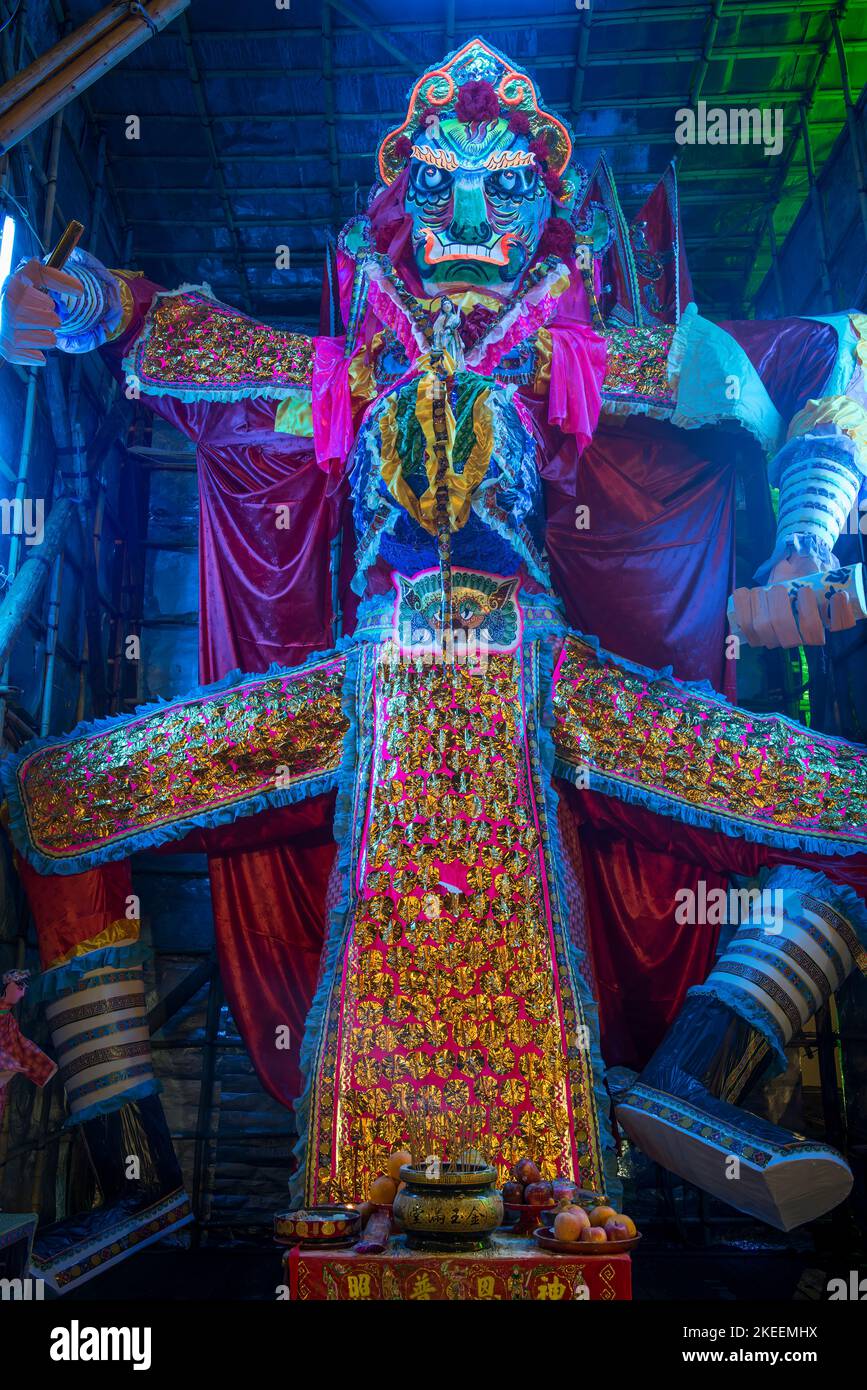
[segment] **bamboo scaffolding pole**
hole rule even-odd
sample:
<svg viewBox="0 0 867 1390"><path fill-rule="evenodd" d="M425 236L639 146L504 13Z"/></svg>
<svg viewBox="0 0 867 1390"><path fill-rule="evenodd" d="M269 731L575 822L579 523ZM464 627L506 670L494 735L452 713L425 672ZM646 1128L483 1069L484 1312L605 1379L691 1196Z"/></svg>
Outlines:
<svg viewBox="0 0 867 1390"><path fill-rule="evenodd" d="M779 249L774 222L772 216L768 221L768 229L772 260L771 264L773 273L778 304L778 312L781 317L786 317L786 297L779 264Z"/></svg>
<svg viewBox="0 0 867 1390"><path fill-rule="evenodd" d="M575 60L570 104L571 114L574 118L578 117L582 109L583 95L589 58L589 48L591 32L591 15L589 9L581 12L579 20L580 27L578 47Z"/></svg>
<svg viewBox="0 0 867 1390"><path fill-rule="evenodd" d="M44 738L51 732L53 702L62 592L63 568L63 548L61 547L53 563L46 620L45 661L43 679L40 725L40 736Z"/></svg>
<svg viewBox="0 0 867 1390"><path fill-rule="evenodd" d="M73 498L65 497L57 500L52 508L45 526L44 536L41 545L32 548L33 553L25 560L8 590L0 609L0 666L5 662L17 637L36 605L54 561L66 541L78 504Z"/></svg>
<svg viewBox="0 0 867 1390"><path fill-rule="evenodd" d="M46 619L46 635L40 720L40 734L44 737L50 732L59 628L63 565L63 546L61 546L53 562ZM61 109L53 117L43 219L42 237L44 245L49 243L54 214L59 170L60 151L64 116ZM52 398L59 389L57 383L58 363L51 359L46 374L47 402L57 445L57 433ZM34 1192L39 1193L40 1159L38 1155L36 1173L34 1179Z"/></svg>
<svg viewBox="0 0 867 1390"><path fill-rule="evenodd" d="M801 104L800 111L800 125L807 168L809 188L809 198L816 226L816 238L821 286L826 312L832 313L834 305L830 274L829 239L824 204L815 168L807 107Z"/></svg>
<svg viewBox="0 0 867 1390"><path fill-rule="evenodd" d="M10 79L18 90L18 83L26 83L26 91L10 103L7 96L8 82L0 91L0 153L7 151L30 134L54 114L76 98L157 32L163 29L188 8L191 0L150 0L147 10L127 12L128 17L118 22L73 57L64 59L61 67L42 79L32 71L50 55L45 55L17 78Z"/></svg>
<svg viewBox="0 0 867 1390"><path fill-rule="evenodd" d="M122 20L129 17L129 7L125 0L116 0L73 31L65 35L48 51L35 59L28 67L17 73L0 91L0 110L5 111L15 102L22 98L38 84L53 76L62 67L76 58L89 46L98 40ZM23 32L18 33L19 46L23 47Z"/></svg>

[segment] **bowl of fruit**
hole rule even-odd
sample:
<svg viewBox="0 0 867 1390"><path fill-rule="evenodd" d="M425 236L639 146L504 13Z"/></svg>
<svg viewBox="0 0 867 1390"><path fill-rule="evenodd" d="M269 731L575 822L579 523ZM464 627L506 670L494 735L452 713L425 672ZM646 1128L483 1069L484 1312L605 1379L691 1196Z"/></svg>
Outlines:
<svg viewBox="0 0 867 1390"><path fill-rule="evenodd" d="M504 1228L512 1234L525 1234L533 1231L542 1223L552 1220L561 1205L599 1201L592 1194L584 1193L572 1180L560 1178L543 1180L538 1164L530 1158L522 1158L514 1166L510 1180L503 1184Z"/></svg>
<svg viewBox="0 0 867 1390"><path fill-rule="evenodd" d="M567 1253L586 1255L618 1254L634 1249L641 1239L632 1218L601 1202L590 1210L576 1202L564 1202L552 1212L545 1211L533 1233L539 1247Z"/></svg>

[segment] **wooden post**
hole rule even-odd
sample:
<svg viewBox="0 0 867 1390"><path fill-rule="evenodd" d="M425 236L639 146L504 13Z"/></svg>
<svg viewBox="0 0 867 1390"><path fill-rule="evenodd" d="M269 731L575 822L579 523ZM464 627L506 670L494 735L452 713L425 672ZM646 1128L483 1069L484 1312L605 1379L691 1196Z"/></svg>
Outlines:
<svg viewBox="0 0 867 1390"><path fill-rule="evenodd" d="M223 998L221 979L217 963L215 959L210 963L211 975L208 996L196 1128L191 1199L196 1224L192 1233L192 1248L197 1248L201 1241L201 1223L207 1215L208 1175L210 1160L219 1021Z"/></svg>
<svg viewBox="0 0 867 1390"><path fill-rule="evenodd" d="M779 250L772 212L768 220L768 227L772 258L772 267L778 303L778 310L781 317L786 317L786 300L779 263Z"/></svg>
<svg viewBox="0 0 867 1390"><path fill-rule="evenodd" d="M51 116L77 98L95 82L189 7L190 0L151 0L146 12L126 11L127 15L73 56L62 56L59 67L50 54L44 56L18 77L10 81L15 93L24 88L23 94L10 100L7 83L0 91L0 153L8 150L40 126ZM72 34L60 43L69 45Z"/></svg>

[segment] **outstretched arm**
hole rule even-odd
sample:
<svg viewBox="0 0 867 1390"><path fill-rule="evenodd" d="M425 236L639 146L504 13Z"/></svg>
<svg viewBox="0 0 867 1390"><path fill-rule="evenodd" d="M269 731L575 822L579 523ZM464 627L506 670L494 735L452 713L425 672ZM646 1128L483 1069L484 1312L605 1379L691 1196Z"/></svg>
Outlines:
<svg viewBox="0 0 867 1390"><path fill-rule="evenodd" d="M849 315L847 324L853 342L848 363L838 360L823 393L807 400L789 422L786 442L771 463L770 483L780 489L776 543L771 556L756 573L757 587L737 589L733 596L734 617L739 631L751 645L770 647L825 644L825 632L851 628L864 614L854 585L848 575L837 575L826 584L800 584L806 576L827 575L840 569L833 547L858 508L867 475L867 391L862 360L865 346L861 333L867 323L862 315Z"/></svg>
<svg viewBox="0 0 867 1390"><path fill-rule="evenodd" d="M694 826L722 833L721 845L731 853L717 866L732 873L744 872L740 848L759 846L816 857L817 866L830 855L843 866L851 859L863 861L867 850L867 748L821 735L778 715L757 715L730 705L707 688L682 683L600 653L591 640L568 636L555 667L553 698L555 771L577 787L680 822L687 836Z"/></svg>
<svg viewBox="0 0 867 1390"><path fill-rule="evenodd" d="M156 705L65 736L31 744L1 766L9 806L12 837L21 856L41 874L74 874L183 837L195 828L206 829L330 790L335 785L347 723L341 701L346 659L332 656L289 670L275 670L263 676L232 677L187 699Z"/></svg>
<svg viewBox="0 0 867 1390"><path fill-rule="evenodd" d="M149 399L152 407L192 438L200 439L213 426L206 409L227 402L261 399L275 402L272 412L275 432L312 437L311 394L318 343L326 356L331 339L314 340L304 335L271 328L214 299L206 288L167 292L137 273L110 270L89 253L76 248L62 273L31 259L7 279L2 291L3 315L0 355L11 361L39 366L50 347L74 354L104 346L110 364L122 374L129 388Z"/></svg>

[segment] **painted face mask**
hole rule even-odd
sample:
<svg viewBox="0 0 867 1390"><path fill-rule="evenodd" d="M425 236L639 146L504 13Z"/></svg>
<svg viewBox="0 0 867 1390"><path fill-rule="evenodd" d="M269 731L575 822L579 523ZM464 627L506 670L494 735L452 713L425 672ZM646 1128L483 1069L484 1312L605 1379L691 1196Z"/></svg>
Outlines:
<svg viewBox="0 0 867 1390"><path fill-rule="evenodd" d="M569 167L573 147L568 131L557 118L541 109L532 79L512 67L504 56L476 38L422 77L411 92L406 120L384 138L379 150L379 170L383 182L390 185L405 168L409 171L404 206L412 222L412 252L418 273L428 293L477 287L509 294L535 256L552 212L565 213L578 190L563 177Z"/></svg>
<svg viewBox="0 0 867 1390"><path fill-rule="evenodd" d="M533 258L550 210L550 195L541 177L542 171L526 137L514 134L503 117L476 129L458 120L433 116L413 143L405 207L413 222L412 242L417 270L426 287L487 285L493 287L513 284Z"/></svg>

